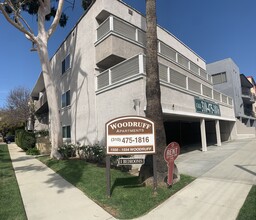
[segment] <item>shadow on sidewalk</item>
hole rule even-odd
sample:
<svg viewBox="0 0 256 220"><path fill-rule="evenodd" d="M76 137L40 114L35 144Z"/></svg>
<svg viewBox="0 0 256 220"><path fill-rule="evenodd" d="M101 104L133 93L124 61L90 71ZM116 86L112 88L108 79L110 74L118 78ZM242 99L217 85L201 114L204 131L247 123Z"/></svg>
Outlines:
<svg viewBox="0 0 256 220"><path fill-rule="evenodd" d="M256 165L234 165L237 167L255 176L256 176L256 172L250 170L244 167L249 166L256 166Z"/></svg>

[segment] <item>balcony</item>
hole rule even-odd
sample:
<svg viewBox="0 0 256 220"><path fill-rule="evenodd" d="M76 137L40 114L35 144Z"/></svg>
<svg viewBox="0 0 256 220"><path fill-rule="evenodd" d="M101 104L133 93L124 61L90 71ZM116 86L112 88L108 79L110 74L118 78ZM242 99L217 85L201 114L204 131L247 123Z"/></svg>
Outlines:
<svg viewBox="0 0 256 220"><path fill-rule="evenodd" d="M250 117L252 117L256 118L256 114L255 113L252 109L248 108L244 108L244 114Z"/></svg>
<svg viewBox="0 0 256 220"><path fill-rule="evenodd" d="M96 47L96 62L98 67L105 69L110 67L122 61L139 53L145 53L144 49L145 42L142 41L145 39L145 33L137 28L113 16L110 16L101 24L97 30L97 41L95 45Z"/></svg>
<svg viewBox="0 0 256 220"><path fill-rule="evenodd" d="M146 75L145 68L145 55L141 54L136 56L122 62L98 74L96 78L96 88L97 86L96 94L99 94L115 88L126 84L131 83L136 80L145 80ZM160 82L162 86L164 86L181 91L181 92L191 94L195 96L199 95L209 100L216 102L221 103L228 106L233 106L233 99L219 92L214 90L210 87L206 86L195 80L188 77L166 65L159 63L159 72Z"/></svg>
<svg viewBox="0 0 256 220"><path fill-rule="evenodd" d="M42 92L40 92L39 95L39 99L34 101L35 105L35 110L36 114L40 114L44 113L48 111L48 106L46 92L44 91Z"/></svg>
<svg viewBox="0 0 256 220"><path fill-rule="evenodd" d="M146 32L122 20L111 15L98 27L97 32L97 40L95 44L96 50L96 62L99 67L105 69L109 68L114 65L128 58L140 53L145 53L146 39ZM192 74L212 84L212 78L205 70L201 68L196 64L181 54L168 45L163 42L159 40L158 43L158 55L172 62L188 71Z"/></svg>
<svg viewBox="0 0 256 220"><path fill-rule="evenodd" d="M97 93L99 93L103 91L108 90L123 83L123 82L126 83L130 81L138 78L142 78L145 73L145 67L144 69L145 64L145 60L143 55L139 55L127 60L122 62L105 71L100 73L97 77Z"/></svg>
<svg viewBox="0 0 256 220"><path fill-rule="evenodd" d="M242 87L241 91L242 95L243 101L245 104L251 104L255 103L255 95L251 93L250 88Z"/></svg>

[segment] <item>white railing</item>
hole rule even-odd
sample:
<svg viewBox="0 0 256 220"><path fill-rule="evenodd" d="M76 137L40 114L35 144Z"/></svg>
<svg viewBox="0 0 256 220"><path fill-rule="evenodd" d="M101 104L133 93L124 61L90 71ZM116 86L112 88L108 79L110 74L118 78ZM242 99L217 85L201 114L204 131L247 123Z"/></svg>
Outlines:
<svg viewBox="0 0 256 220"><path fill-rule="evenodd" d="M233 107L233 102L232 98L225 95L189 77L175 70L170 67L163 64L159 63L159 76L161 85L166 85L172 88L172 87L180 89L181 91L185 91L189 93L189 94L200 95L210 100L228 105ZM96 79L97 93L103 90L112 89L116 85L120 85L120 83L126 83L130 81L139 76L145 76L145 55L141 54L129 59L124 61L101 73L97 75Z"/></svg>
<svg viewBox="0 0 256 220"><path fill-rule="evenodd" d="M97 32L97 41L99 41L109 34L110 33L114 33L137 43L143 46L147 45L146 44L146 33L142 30L122 20L111 15L98 27ZM158 50L159 54L165 57L165 58L175 62L180 65L184 68L188 70L195 75L200 77L202 78L211 84L212 84L212 78L205 70L201 68L196 64L185 57L179 53L171 47L160 41L158 41Z"/></svg>
<svg viewBox="0 0 256 220"><path fill-rule="evenodd" d="M38 100L36 101L35 102L35 109L37 110L47 102L47 98L45 90L44 92L40 92L40 95Z"/></svg>
<svg viewBox="0 0 256 220"><path fill-rule="evenodd" d="M102 72L98 75L97 76L97 90L99 90L107 87L121 82L125 80L127 80L144 73L144 69L145 63L144 55L140 54L130 59L124 61L114 66L109 69Z"/></svg>

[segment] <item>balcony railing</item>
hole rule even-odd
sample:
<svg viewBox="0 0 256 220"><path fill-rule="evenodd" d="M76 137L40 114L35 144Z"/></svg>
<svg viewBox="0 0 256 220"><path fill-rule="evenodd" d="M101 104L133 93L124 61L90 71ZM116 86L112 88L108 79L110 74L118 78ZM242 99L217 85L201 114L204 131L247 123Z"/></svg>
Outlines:
<svg viewBox="0 0 256 220"><path fill-rule="evenodd" d="M178 88L179 90L191 93L195 95L200 95L205 97L210 100L228 105L233 107L233 99L197 81L175 70L170 67L163 64L159 63L159 73L160 83L165 85L171 88ZM111 68L97 75L97 80L96 78L97 86L97 93L104 91L109 90L116 86L120 86L122 84L126 84L136 79L143 78L145 75L145 55L141 54L130 59L126 60Z"/></svg>
<svg viewBox="0 0 256 220"><path fill-rule="evenodd" d="M44 92L40 92L40 95L38 100L36 101L35 102L35 109L36 111L42 107L47 101L47 98L45 90Z"/></svg>
<svg viewBox="0 0 256 220"><path fill-rule="evenodd" d="M139 55L137 56L132 58L128 60L122 62L105 71L101 73L97 76L97 89L99 90L121 82L124 80L127 80L135 77L139 75L144 73L144 66L145 64L143 63L144 59L143 60L143 55Z"/></svg>
<svg viewBox="0 0 256 220"><path fill-rule="evenodd" d="M241 90L243 95L251 97L250 96L253 94L251 93L249 88L242 87Z"/></svg>
<svg viewBox="0 0 256 220"><path fill-rule="evenodd" d="M244 108L244 114L251 117L256 117L256 116L255 112L251 109L247 108Z"/></svg>
<svg viewBox="0 0 256 220"><path fill-rule="evenodd" d="M97 41L99 41L109 34L109 33L113 33L123 37L129 40L137 43L142 46L146 46L146 35L144 31L120 19L113 16L110 16L98 27L97 32ZM188 70L193 74L202 78L212 84L212 78L205 70L201 68L196 64L181 54L171 47L159 40L158 43L158 54L172 61L173 61L182 67Z"/></svg>
<svg viewBox="0 0 256 220"><path fill-rule="evenodd" d="M255 99L255 95L251 92L249 88L242 87L241 89L242 95L242 97L250 101L251 102L255 102L256 100Z"/></svg>

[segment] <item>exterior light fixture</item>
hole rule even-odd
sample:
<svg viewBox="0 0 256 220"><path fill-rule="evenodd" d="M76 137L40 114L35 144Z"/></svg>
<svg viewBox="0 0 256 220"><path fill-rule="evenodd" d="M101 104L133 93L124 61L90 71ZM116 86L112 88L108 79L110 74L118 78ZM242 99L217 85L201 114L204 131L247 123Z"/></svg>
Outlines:
<svg viewBox="0 0 256 220"><path fill-rule="evenodd" d="M140 112L140 99L135 99L133 100L134 104L134 108L136 111L136 112L138 116Z"/></svg>

